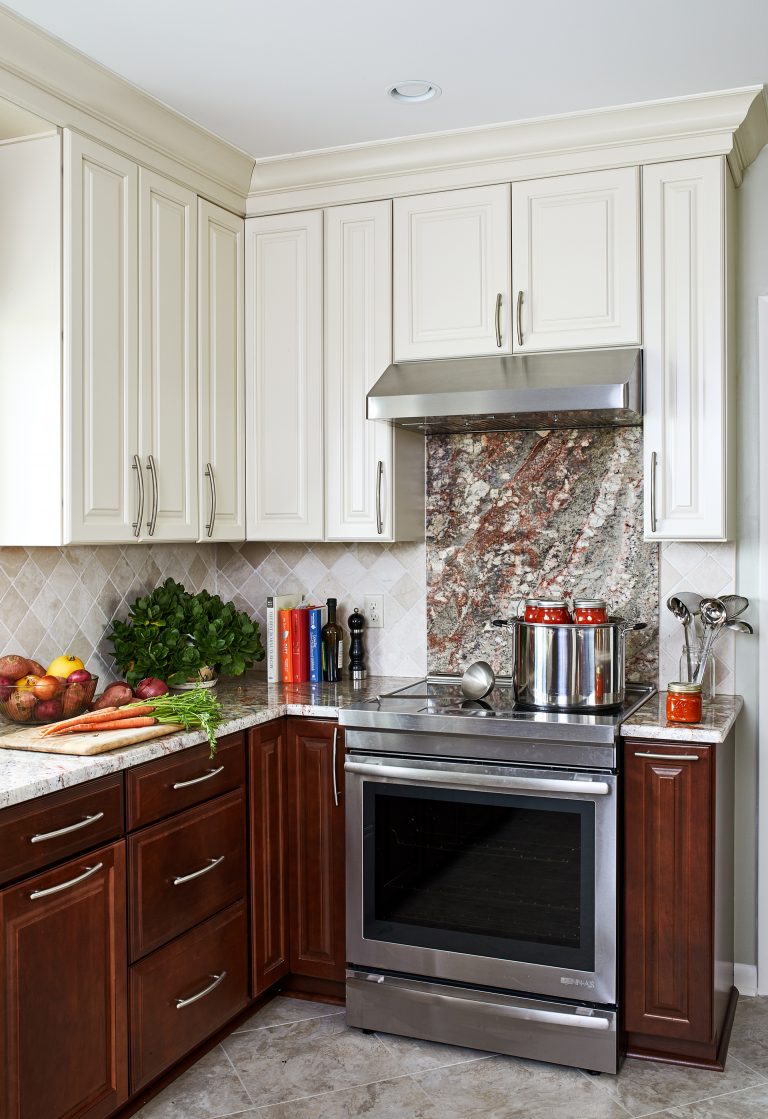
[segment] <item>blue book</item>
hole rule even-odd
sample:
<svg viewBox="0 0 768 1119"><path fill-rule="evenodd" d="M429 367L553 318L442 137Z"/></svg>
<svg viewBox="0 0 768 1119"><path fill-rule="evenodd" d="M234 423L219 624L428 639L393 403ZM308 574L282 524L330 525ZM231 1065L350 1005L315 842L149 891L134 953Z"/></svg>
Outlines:
<svg viewBox="0 0 768 1119"><path fill-rule="evenodd" d="M321 633L327 613L327 607L310 607L308 611L309 619L309 681L313 683L322 682L323 677L322 666L322 642Z"/></svg>

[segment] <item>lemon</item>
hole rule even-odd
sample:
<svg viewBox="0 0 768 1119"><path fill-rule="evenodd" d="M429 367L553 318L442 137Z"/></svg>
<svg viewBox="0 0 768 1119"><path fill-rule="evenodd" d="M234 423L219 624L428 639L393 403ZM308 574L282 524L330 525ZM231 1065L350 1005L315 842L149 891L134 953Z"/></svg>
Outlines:
<svg viewBox="0 0 768 1119"><path fill-rule="evenodd" d="M77 657L72 654L68 653L56 658L47 668L46 673L48 675L64 678L68 678L71 673L80 669L84 669L84 663Z"/></svg>

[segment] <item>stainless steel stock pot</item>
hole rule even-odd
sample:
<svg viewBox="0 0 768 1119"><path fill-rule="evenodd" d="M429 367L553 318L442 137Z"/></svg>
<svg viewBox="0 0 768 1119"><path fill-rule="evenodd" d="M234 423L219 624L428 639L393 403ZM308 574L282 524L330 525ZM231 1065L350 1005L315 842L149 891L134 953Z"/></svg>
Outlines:
<svg viewBox="0 0 768 1119"><path fill-rule="evenodd" d="M511 633L513 662L512 677L516 702L522 705L552 711L600 711L614 708L623 704L625 693L625 636L628 631L643 629L647 624L614 618L607 623L590 625L528 623L520 619L494 621L493 625L509 629Z"/></svg>

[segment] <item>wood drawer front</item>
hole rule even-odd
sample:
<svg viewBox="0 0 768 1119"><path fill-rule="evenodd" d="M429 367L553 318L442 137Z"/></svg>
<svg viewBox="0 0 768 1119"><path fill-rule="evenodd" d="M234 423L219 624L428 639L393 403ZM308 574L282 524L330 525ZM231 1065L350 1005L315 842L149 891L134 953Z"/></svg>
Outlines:
<svg viewBox="0 0 768 1119"><path fill-rule="evenodd" d="M130 938L131 960L137 959L243 897L245 893L245 802L243 790L237 790L128 837L129 863ZM188 880L174 884L180 877Z"/></svg>
<svg viewBox="0 0 768 1119"><path fill-rule="evenodd" d="M5 809L0 814L0 883L8 882L121 836L124 831L122 774L115 774Z"/></svg>
<svg viewBox="0 0 768 1119"><path fill-rule="evenodd" d="M241 732L218 739L216 756L211 760L208 742L126 771L126 814L128 831L144 826L205 801L244 784L245 771L244 740Z"/></svg>
<svg viewBox="0 0 768 1119"><path fill-rule="evenodd" d="M223 1025L248 1003L247 922L245 905L241 902L208 920L190 932L131 967L129 984L130 998L132 1093L146 1085ZM207 994L183 1007L177 1008L177 1000L189 999L207 990Z"/></svg>

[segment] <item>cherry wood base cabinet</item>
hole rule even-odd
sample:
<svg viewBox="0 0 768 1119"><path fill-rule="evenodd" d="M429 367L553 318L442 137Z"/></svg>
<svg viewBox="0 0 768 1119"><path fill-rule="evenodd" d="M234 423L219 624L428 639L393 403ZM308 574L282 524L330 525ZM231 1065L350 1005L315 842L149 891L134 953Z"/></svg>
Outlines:
<svg viewBox="0 0 768 1119"><path fill-rule="evenodd" d="M624 1018L628 1055L705 1067L723 1068L738 994L733 984L733 844L734 732L722 744L706 745L624 739Z"/></svg>
<svg viewBox="0 0 768 1119"><path fill-rule="evenodd" d="M125 844L121 841L95 850L0 891L0 981L2 988L0 1023L0 1113L4 1119L102 1119L114 1112L128 1097L127 1013L126 988Z"/></svg>
<svg viewBox="0 0 768 1119"><path fill-rule="evenodd" d="M287 813L288 807L287 736L286 719L279 719L256 727L250 732L248 741L251 820L250 833L251 886L252 984L251 994L255 998L288 973L290 966L288 899L289 882Z"/></svg>
<svg viewBox="0 0 768 1119"><path fill-rule="evenodd" d="M344 776L344 751L343 732L336 723L307 719L291 719L288 725L288 800L290 880L290 970L294 975L344 983L346 962L345 917L344 806L342 797Z"/></svg>

